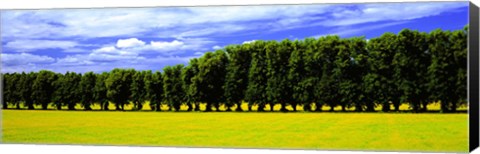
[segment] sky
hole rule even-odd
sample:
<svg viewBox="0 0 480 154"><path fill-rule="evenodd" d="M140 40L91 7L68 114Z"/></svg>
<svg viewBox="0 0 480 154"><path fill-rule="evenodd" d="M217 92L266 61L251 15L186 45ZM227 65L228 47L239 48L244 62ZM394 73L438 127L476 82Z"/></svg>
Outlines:
<svg viewBox="0 0 480 154"><path fill-rule="evenodd" d="M180 64L188 64L189 59L202 56L206 52L222 49L226 45L247 43L257 40L276 40L280 41L284 39L299 40L310 37L320 37L328 35L338 35L343 38L363 36L367 39L378 37L386 32L397 33L405 28L426 32L439 28L443 30L456 30L461 29L468 24L468 2L418 2L416 3L367 3L345 4L287 5L232 6L188 7L122 8L84 9L13 10L4 10L0 11L1 67L1 72L14 72L48 70L61 73L69 71L82 73L92 71L97 73L111 70L115 68L133 68L137 70L162 70L164 66Z"/></svg>

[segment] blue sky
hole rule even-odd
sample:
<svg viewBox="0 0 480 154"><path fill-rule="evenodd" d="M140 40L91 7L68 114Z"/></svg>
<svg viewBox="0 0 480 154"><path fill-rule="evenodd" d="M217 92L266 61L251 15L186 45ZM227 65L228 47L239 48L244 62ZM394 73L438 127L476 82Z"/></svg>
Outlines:
<svg viewBox="0 0 480 154"><path fill-rule="evenodd" d="M344 38L359 36L370 38L377 37L386 32L398 33L401 29L406 28L427 32L439 28L446 30L455 30L463 28L468 22L468 2L430 2L426 3L379 3L299 5L187 7L133 8L79 9L25 10L10 10L1 12L1 16L2 72L23 72L38 71L44 69L63 73L67 71L84 72L92 71L96 72L109 71L115 68L134 68L138 70L160 70L166 65L187 64L189 59L198 57L208 51L213 51L230 44L239 44L248 43L255 40L264 40L303 39L309 37L319 37L327 35L338 35Z"/></svg>

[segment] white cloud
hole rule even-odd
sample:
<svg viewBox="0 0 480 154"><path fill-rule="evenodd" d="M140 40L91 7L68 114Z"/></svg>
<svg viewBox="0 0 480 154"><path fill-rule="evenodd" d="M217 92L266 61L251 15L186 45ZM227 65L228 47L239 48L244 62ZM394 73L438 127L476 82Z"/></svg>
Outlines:
<svg viewBox="0 0 480 154"><path fill-rule="evenodd" d="M78 45L78 43L71 41L66 41L48 40L13 40L15 41L7 42L5 46L7 48L13 49L17 51L28 51L42 49L53 49L51 48L67 49L72 48Z"/></svg>
<svg viewBox="0 0 480 154"><path fill-rule="evenodd" d="M42 63L50 63L55 61L52 57L46 56L35 55L27 53L13 54L3 53L2 52L1 57L2 64L7 65L7 67L21 65L29 64Z"/></svg>
<svg viewBox="0 0 480 154"><path fill-rule="evenodd" d="M138 38L130 38L128 39L119 39L116 44L117 47L122 48L135 47L140 46L144 46L145 44L146 43L142 41L137 39Z"/></svg>
<svg viewBox="0 0 480 154"><path fill-rule="evenodd" d="M241 44L249 44L255 42L257 40L251 40L249 41L245 41Z"/></svg>
<svg viewBox="0 0 480 154"><path fill-rule="evenodd" d="M212 47L212 49L216 50L223 49L221 48L223 47L216 45Z"/></svg>
<svg viewBox="0 0 480 154"><path fill-rule="evenodd" d="M150 44L153 48L163 50L172 50L177 49L183 46L184 44L185 43L177 40L174 40L170 42L158 41L151 41Z"/></svg>

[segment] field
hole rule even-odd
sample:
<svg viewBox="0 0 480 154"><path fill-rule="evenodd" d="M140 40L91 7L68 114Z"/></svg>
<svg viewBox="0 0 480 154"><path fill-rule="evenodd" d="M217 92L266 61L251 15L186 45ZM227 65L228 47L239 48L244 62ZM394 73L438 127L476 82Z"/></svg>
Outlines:
<svg viewBox="0 0 480 154"><path fill-rule="evenodd" d="M2 142L11 143L73 144L110 145L172 146L195 147L261 148L302 149L323 149L354 150L423 151L468 152L468 131L467 114L426 114L392 113L310 113L301 112L293 113L220 112L205 113L201 112L116 112L54 111L2 110Z"/></svg>

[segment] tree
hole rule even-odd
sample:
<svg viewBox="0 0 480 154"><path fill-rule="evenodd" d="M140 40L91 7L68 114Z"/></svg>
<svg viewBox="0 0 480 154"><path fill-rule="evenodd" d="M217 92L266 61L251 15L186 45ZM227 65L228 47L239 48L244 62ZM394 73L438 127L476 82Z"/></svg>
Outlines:
<svg viewBox="0 0 480 154"><path fill-rule="evenodd" d="M114 103L116 107L116 110L124 110L124 106L128 104L129 104L129 96L131 95L130 86L132 82L132 77L135 71L136 70L130 69L115 69L110 72L108 77L105 82L105 84L107 88L107 97L110 101Z"/></svg>
<svg viewBox="0 0 480 154"><path fill-rule="evenodd" d="M219 108L221 103L225 101L224 94L224 87L226 72L226 67L228 64L228 60L227 56L225 52L221 50L218 50L214 52L209 52L205 54L199 60L199 66L198 64L199 71L197 75L192 78L193 84L193 90L198 91L198 101L207 103L205 112L212 111L212 106L216 108L216 112L220 110Z"/></svg>
<svg viewBox="0 0 480 154"><path fill-rule="evenodd" d="M20 93L21 97L24 102L25 106L30 110L33 110L34 108L34 103L33 90L32 86L36 78L36 74L38 73L32 72L28 73L22 72L21 78L19 82L18 83L19 86L18 90Z"/></svg>
<svg viewBox="0 0 480 154"><path fill-rule="evenodd" d="M298 102L302 104L304 111L311 111L311 103L314 102L314 98L312 94L314 86L314 82L312 79L313 75L311 74L313 70L310 66L312 63L307 61L307 56L311 56L313 54L312 51L307 49L308 43L313 43L311 42L315 40L312 38L307 38L304 42L300 42L296 40L295 42L297 48L292 51L289 61L289 66L288 80L291 81L292 87L292 98L294 102Z"/></svg>
<svg viewBox="0 0 480 154"><path fill-rule="evenodd" d="M66 72L66 74L65 75L59 74L57 74L58 78L53 84L55 88L55 93L54 91L53 98L54 104L57 108L59 111L63 105L67 105L68 110L75 110L75 106L81 101L81 86L80 88L81 75L74 72Z"/></svg>
<svg viewBox="0 0 480 154"><path fill-rule="evenodd" d="M268 42L265 47L266 51L267 71L267 86L266 90L268 98L268 100L274 104L280 104L282 112L288 111L286 108L287 103L292 103L293 110L296 110L296 106L292 99L291 85L292 84L288 78L288 73L289 69L288 65L291 51L296 50L295 44L293 44L290 40L286 39L279 43L275 42Z"/></svg>
<svg viewBox="0 0 480 154"><path fill-rule="evenodd" d="M81 78L80 85L81 97L81 101L83 106L85 110L92 110L91 105L93 104L95 92L95 88L97 77L93 72L86 72Z"/></svg>
<svg viewBox="0 0 480 154"><path fill-rule="evenodd" d="M367 41L362 38L350 38L349 41L349 48L351 56L350 66L346 74L346 75L350 81L349 87L343 87L345 88L349 88L348 93L343 93L346 94L351 101L353 101L355 107L355 111L359 112L363 111L363 108L366 104L364 100L366 96L365 93L364 78L369 71L368 58Z"/></svg>
<svg viewBox="0 0 480 154"><path fill-rule="evenodd" d="M9 73L2 73L1 76L2 83L1 87L3 87L2 92L3 96L2 97L2 109L8 109L8 99L6 98L10 97L10 91L7 87L6 89L8 83Z"/></svg>
<svg viewBox="0 0 480 154"><path fill-rule="evenodd" d="M145 79L147 98L150 102L150 106L152 110L157 111L161 111L161 104L163 101L165 94L164 96L163 85L163 76L160 71L156 71L156 72L150 75L149 74L151 73L147 73L147 76L146 74Z"/></svg>
<svg viewBox="0 0 480 154"><path fill-rule="evenodd" d="M399 104L398 100L394 100L400 92L396 90L399 86L395 84L396 80L395 76L396 64L394 61L395 56L398 50L398 45L397 36L392 33L384 33L381 37L372 39L369 42L367 47L369 51L369 62L370 70L368 75L369 79L368 87L368 93L370 97L369 101L374 101L382 105L382 111L386 112L390 111L390 101L394 102L395 109L397 112L399 108Z"/></svg>
<svg viewBox="0 0 480 154"><path fill-rule="evenodd" d="M164 89L165 94L165 98L169 105L170 109L175 109L175 111L180 111L180 108L185 97L185 92L183 91L183 87L181 77L181 73L183 68L183 64L179 64L174 66L173 67L169 66L164 67L163 90Z"/></svg>
<svg viewBox="0 0 480 154"><path fill-rule="evenodd" d="M318 83L316 92L318 97L317 101L324 102L330 106L330 111L334 111L334 107L337 106L339 101L338 84L339 83L335 75L339 74L334 72L335 68L335 61L337 57L339 50L344 50L346 46L339 46L342 42L338 36L325 36L327 37L322 37L318 39L318 48L319 52L317 56L317 60L322 62L322 72Z"/></svg>
<svg viewBox="0 0 480 154"><path fill-rule="evenodd" d="M34 81L32 86L33 90L32 94L36 104L37 104L41 105L43 110L47 109L50 102L52 102L52 94L54 93L55 89L53 82L59 77L54 73L53 72L46 70L42 70L40 71L39 71Z"/></svg>
<svg viewBox="0 0 480 154"><path fill-rule="evenodd" d="M253 48L251 56L252 57L248 76L248 83L246 92L245 99L248 103L248 110L251 111L254 104L258 105L258 110L262 111L268 101L267 88L266 84L268 79L267 76L267 67L265 47L266 42L262 41L256 41L252 43Z"/></svg>
<svg viewBox="0 0 480 154"><path fill-rule="evenodd" d="M3 104L2 104L4 109L7 109L9 104L16 106L17 109L20 109L21 94L19 90L18 89L19 87L17 83L21 80L21 74L17 73L14 73L10 74L8 73L3 76L4 77L3 82L3 91L4 96L3 94L4 99L3 100Z"/></svg>
<svg viewBox="0 0 480 154"><path fill-rule="evenodd" d="M102 111L103 110L109 110L108 105L109 107L109 104L107 96L107 88L105 82L109 75L107 72L102 72L104 73L98 74L97 73L96 78L93 96L95 102L97 102L100 106Z"/></svg>
<svg viewBox="0 0 480 154"><path fill-rule="evenodd" d="M429 87L432 92L431 98L435 100L440 101L441 105L441 112L448 112L451 110L450 103L458 101L457 96L451 96L456 94L457 86L457 70L455 52L451 49L455 42L450 42L451 34L449 31L442 31L438 29L431 32L429 38L429 48L432 55L432 62L428 69L430 77L430 82ZM457 42L455 43L461 44L461 42Z"/></svg>
<svg viewBox="0 0 480 154"><path fill-rule="evenodd" d="M409 103L414 112L420 111L420 104L426 109L427 104L429 103L428 98L430 96L428 88L428 81L426 77L428 74L428 69L430 62L429 49L429 45L427 41L427 34L416 31L412 31L407 29L403 29L398 35L398 48L397 53L395 56L395 64L397 67L397 71L395 71L399 84L399 88L402 93L402 100Z"/></svg>
<svg viewBox="0 0 480 154"><path fill-rule="evenodd" d="M239 45L235 46L227 46L225 49L229 57L229 63L227 67L227 72L225 84L225 97L228 111L234 105L236 105L236 111L243 111L241 107L242 101L245 97L246 90L248 85L248 75L251 62L251 54L252 46L249 44L244 44L240 46Z"/></svg>
<svg viewBox="0 0 480 154"><path fill-rule="evenodd" d="M193 86L193 82L192 80L195 75L199 73L198 66L198 58L194 58L190 60L188 65L182 70L182 74L181 75L183 83L183 90L185 93L185 100L188 107L187 111L191 111L193 108L194 105L195 107L194 111L200 111L200 107L196 97L197 91L194 90Z"/></svg>
<svg viewBox="0 0 480 154"><path fill-rule="evenodd" d="M468 38L467 40L468 32L468 26L469 25L465 26L464 30L457 30L452 33L450 41L453 43L451 47L451 51L452 50L454 54L454 58L456 69L457 67L455 90L454 98L452 98L453 103L452 101L451 111L455 112L458 106L467 104L467 55L468 53L467 48L467 44Z"/></svg>
<svg viewBox="0 0 480 154"><path fill-rule="evenodd" d="M145 76L146 72L144 71L137 71L133 76L132 83L130 88L131 94L131 99L134 105L135 106L131 109L134 110L141 110L143 107L143 103L145 102L146 98L145 80Z"/></svg>

